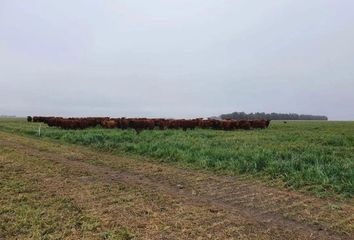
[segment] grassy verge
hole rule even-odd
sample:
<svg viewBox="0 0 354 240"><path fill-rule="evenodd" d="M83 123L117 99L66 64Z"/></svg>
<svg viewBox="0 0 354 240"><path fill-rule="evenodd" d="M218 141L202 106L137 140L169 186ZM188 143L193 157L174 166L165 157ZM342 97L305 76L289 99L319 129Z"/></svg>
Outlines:
<svg viewBox="0 0 354 240"><path fill-rule="evenodd" d="M68 172L63 167L39 160L33 157L20 155L13 150L0 146L0 239L132 239L125 228L117 228L110 231L103 227L101 219L82 209L80 205L67 195L59 193L57 187L66 179L65 174ZM54 186L50 186L49 180L58 182Z"/></svg>
<svg viewBox="0 0 354 240"><path fill-rule="evenodd" d="M195 168L239 174L245 173L264 176L276 179L282 179L290 187L305 189L319 195L338 194L349 197L354 197L354 122L337 122L305 121L285 123L272 121L271 128L264 130L227 132L208 130L199 130L185 132L178 130L154 131L145 131L138 135L133 131L112 130L97 128L78 131L49 128L42 124L40 136L65 142L89 146L107 151L114 151L146 156L161 162L175 163ZM0 123L0 130L37 137L39 123L28 123L23 120L3 119Z"/></svg>

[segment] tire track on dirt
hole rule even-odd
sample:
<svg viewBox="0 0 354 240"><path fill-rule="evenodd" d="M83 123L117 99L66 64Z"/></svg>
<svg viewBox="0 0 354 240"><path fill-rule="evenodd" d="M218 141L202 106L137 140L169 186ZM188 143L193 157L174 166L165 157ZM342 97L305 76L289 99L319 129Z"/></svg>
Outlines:
<svg viewBox="0 0 354 240"><path fill-rule="evenodd" d="M318 202L313 198L278 190L245 180L240 180L230 177L215 176L196 171L185 170L157 164L137 161L95 152L91 150L70 146L64 148L75 153L79 153L77 158L73 159L63 154L57 154L54 148L44 150L37 146L41 141L35 140L28 141L24 138L20 137L5 138L1 136L0 144L13 148L26 154L30 154L56 162L70 167L88 171L106 182L122 182L142 189L170 195L183 204L188 205L204 206L215 212L221 211L226 212L232 219L232 215L240 215L249 220L264 231L273 231L275 235L286 236L295 236L299 239L352 239L349 235L341 234L321 223L317 225L305 223L284 217L283 211L297 206L316 205L322 210L324 203ZM118 170L107 166L99 166L86 163L88 159L98 157L110 161L121 162L126 168ZM289 211L295 215L296 212Z"/></svg>

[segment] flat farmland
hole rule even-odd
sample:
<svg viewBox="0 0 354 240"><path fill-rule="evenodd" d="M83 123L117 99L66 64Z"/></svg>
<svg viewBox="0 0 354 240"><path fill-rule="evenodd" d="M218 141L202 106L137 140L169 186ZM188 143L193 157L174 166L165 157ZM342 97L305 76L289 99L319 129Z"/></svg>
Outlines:
<svg viewBox="0 0 354 240"><path fill-rule="evenodd" d="M0 130L38 138L38 130L41 125L41 138L57 140L63 142L87 146L102 150L120 154L124 153L147 157L152 160L198 169L204 169L231 174L251 174L284 181L289 187L306 189L320 195L333 193L353 197L354 193L354 122L300 121L273 121L269 129L248 131L244 130L233 131L205 130L198 129L185 131L177 130L151 131L147 130L139 134L132 130L94 128L83 130L65 130L58 128L51 128L44 124L36 123L28 123L22 119L2 119L0 123Z"/></svg>
<svg viewBox="0 0 354 240"><path fill-rule="evenodd" d="M353 239L354 229L354 122L300 121L272 121L268 129L247 131L189 130L147 130L137 134L132 130L94 128L83 130L66 130L48 127L44 124L29 123L22 119L0 119L0 159L1 163L0 208L0 239L181 239L294 239Z"/></svg>

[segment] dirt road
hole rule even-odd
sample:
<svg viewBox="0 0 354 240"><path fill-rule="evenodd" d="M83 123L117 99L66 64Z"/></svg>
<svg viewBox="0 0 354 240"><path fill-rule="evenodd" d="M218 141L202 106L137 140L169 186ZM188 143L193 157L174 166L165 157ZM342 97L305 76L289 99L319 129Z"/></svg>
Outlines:
<svg viewBox="0 0 354 240"><path fill-rule="evenodd" d="M60 208L53 212L50 218L60 216L63 226L48 232L45 223L32 222L28 218L29 230L19 234L14 222L19 221L15 215L7 213L11 207L22 203L13 202L18 194L26 195L26 191L14 194L14 197L0 197L0 239L22 239L31 236L33 225L42 224L36 233L42 236L59 236L66 239L222 239L354 239L354 210L353 201L349 200L342 202L332 199L319 199L305 194L272 187L250 177L236 177L220 176L202 171L188 170L144 160L117 156L82 147L57 143L52 141L29 138L0 132L0 165L2 189L12 193L5 182L21 181L35 189L38 202L46 213L53 208L53 204L49 199L59 197L68 201L82 218L79 227L71 227L69 219L74 217ZM87 219L95 219L94 224Z"/></svg>

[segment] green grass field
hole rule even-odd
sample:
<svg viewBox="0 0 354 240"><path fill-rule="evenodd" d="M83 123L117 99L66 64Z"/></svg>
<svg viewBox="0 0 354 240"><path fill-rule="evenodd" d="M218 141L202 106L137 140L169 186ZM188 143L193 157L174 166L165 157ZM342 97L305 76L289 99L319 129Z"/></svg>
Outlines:
<svg viewBox="0 0 354 240"><path fill-rule="evenodd" d="M49 128L45 124L41 124L41 137L58 140L64 142L89 146L106 151L139 155L145 156L157 161L177 164L181 166L218 171L229 174L250 174L272 179L280 179L285 182L286 186L313 192L319 195L337 195L349 197L354 197L354 122L299 121L288 121L287 125L280 121L273 121L269 129L248 131L234 131L230 132L199 129L185 132L181 130L145 131L138 135L132 130L106 129L98 128L83 130L64 130L56 128ZM23 119L0 119L0 130L29 136L38 137L39 123L28 123Z"/></svg>

